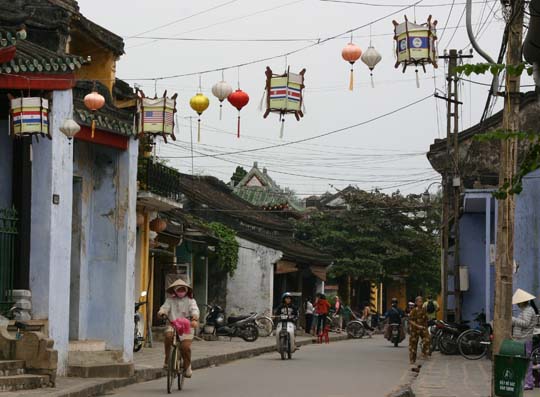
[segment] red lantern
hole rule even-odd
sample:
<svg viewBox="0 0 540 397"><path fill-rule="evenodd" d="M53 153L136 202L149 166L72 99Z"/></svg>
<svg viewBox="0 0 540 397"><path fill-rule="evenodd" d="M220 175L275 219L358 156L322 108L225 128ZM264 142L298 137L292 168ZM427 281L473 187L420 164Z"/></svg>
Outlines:
<svg viewBox="0 0 540 397"><path fill-rule="evenodd" d="M354 81L353 74L353 66L356 61L360 58L362 54L362 50L358 46L351 42L343 48L342 53L342 58L351 64L349 90L353 90Z"/></svg>
<svg viewBox="0 0 540 397"><path fill-rule="evenodd" d="M238 115L237 136L239 139L240 135L240 112L243 107L247 105L249 101L249 97L248 94L243 91L239 89L237 89L237 90L233 92L228 96L228 100L234 107L238 109L239 114Z"/></svg>
<svg viewBox="0 0 540 397"><path fill-rule="evenodd" d="M84 103L87 108L94 113L95 112L103 107L105 103L105 98L95 90L84 97ZM95 126L95 118L92 119L91 129L92 133L91 137L94 138Z"/></svg>
<svg viewBox="0 0 540 397"><path fill-rule="evenodd" d="M158 218L156 218L150 222L150 230L155 231L153 232L159 233L163 231L167 228L167 223L164 219Z"/></svg>

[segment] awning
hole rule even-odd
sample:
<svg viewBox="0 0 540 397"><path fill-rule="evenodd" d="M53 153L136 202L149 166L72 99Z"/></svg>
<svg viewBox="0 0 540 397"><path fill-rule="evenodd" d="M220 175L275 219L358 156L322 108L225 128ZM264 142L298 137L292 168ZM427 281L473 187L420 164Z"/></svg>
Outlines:
<svg viewBox="0 0 540 397"><path fill-rule="evenodd" d="M297 272L298 268L296 263L284 260L281 260L277 262L276 267L275 274L284 274L288 273Z"/></svg>
<svg viewBox="0 0 540 397"><path fill-rule="evenodd" d="M311 265L310 268L311 272L318 278L323 281L326 281L327 277L327 267L323 266L315 265Z"/></svg>

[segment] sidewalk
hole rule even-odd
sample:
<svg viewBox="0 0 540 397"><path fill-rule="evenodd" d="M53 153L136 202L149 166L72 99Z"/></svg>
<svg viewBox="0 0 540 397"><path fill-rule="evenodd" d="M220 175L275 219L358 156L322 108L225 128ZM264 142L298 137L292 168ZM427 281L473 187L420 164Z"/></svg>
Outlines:
<svg viewBox="0 0 540 397"><path fill-rule="evenodd" d="M424 363L418 376L412 383L412 390L415 397L490 397L491 372L491 367L492 363L489 359L473 360L467 360L460 356L446 356L436 352L431 359ZM523 397L540 397L540 388L533 391L526 391Z"/></svg>
<svg viewBox="0 0 540 397"><path fill-rule="evenodd" d="M88 379L64 377L58 377L56 387L17 392L1 392L2 397L26 396L33 397L41 396L48 397L88 397L102 395L114 389L141 382L153 380L164 376L163 363L164 352L162 343L156 342L152 348L145 348L134 355L135 377L121 379L103 378L94 378ZM209 342L203 341L194 341L193 347L192 366L194 370L222 364L232 361L275 351L275 337L266 337L250 343L237 338ZM314 342L312 337L305 336L296 338L299 345L308 345ZM331 341L347 340L346 334L332 334Z"/></svg>

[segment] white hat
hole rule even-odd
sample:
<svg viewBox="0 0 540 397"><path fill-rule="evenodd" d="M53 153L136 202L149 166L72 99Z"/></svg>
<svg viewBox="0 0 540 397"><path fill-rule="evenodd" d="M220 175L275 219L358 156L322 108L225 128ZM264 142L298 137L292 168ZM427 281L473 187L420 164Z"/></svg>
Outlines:
<svg viewBox="0 0 540 397"><path fill-rule="evenodd" d="M518 288L515 292L512 298L512 304L517 304L530 301L531 300L535 299L535 296L523 290Z"/></svg>

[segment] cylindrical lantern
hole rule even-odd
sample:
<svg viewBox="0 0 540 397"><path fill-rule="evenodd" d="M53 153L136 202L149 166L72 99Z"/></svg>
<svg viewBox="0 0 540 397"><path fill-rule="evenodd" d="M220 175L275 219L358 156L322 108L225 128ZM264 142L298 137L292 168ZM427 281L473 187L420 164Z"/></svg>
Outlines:
<svg viewBox="0 0 540 397"><path fill-rule="evenodd" d="M194 97L191 98L190 103L191 108L199 115L198 122L198 142L200 142L200 133L201 129L200 125L201 121L200 117L205 110L209 107L209 98L205 96L205 95L201 93L197 93Z"/></svg>
<svg viewBox="0 0 540 397"><path fill-rule="evenodd" d="M70 142L76 134L80 131L81 127L74 120L70 119L66 119L60 127L59 130L67 137Z"/></svg>
<svg viewBox="0 0 540 397"><path fill-rule="evenodd" d="M48 100L40 97L28 97L24 98L15 98L10 100L11 110L11 124L12 130L11 132L14 137L19 137L30 136L38 134L51 138L49 127L49 104Z"/></svg>
<svg viewBox="0 0 540 397"><path fill-rule="evenodd" d="M212 92L215 97L217 97L220 103L220 117L219 115L220 121L222 118L222 104L225 99L231 94L233 90L231 85L225 81L221 81L217 83L212 87Z"/></svg>
<svg viewBox="0 0 540 397"><path fill-rule="evenodd" d="M105 103L105 98L95 90L88 94L84 98L84 103L87 108L94 113L103 107ZM92 118L91 133L91 137L94 138L95 126L95 117Z"/></svg>
<svg viewBox="0 0 540 397"><path fill-rule="evenodd" d="M164 219L160 218L156 218L152 220L149 225L150 226L150 230L155 232L158 233L162 232L163 231L167 228L167 223Z"/></svg>
<svg viewBox="0 0 540 397"><path fill-rule="evenodd" d="M240 136L240 112L242 108L248 104L249 98L248 94L240 89L233 92L228 96L228 100L238 111L237 135L238 139Z"/></svg>
<svg viewBox="0 0 540 397"><path fill-rule="evenodd" d="M350 75L349 88L352 92L354 86L353 65L362 55L362 50L358 46L351 42L343 48L342 53L342 58L351 64Z"/></svg>
<svg viewBox="0 0 540 397"><path fill-rule="evenodd" d="M373 75L373 71L376 65L382 60L382 56L380 54L374 47L370 45L366 51L363 54L361 58L362 62L366 64L368 67L370 71L371 83L372 87L374 87Z"/></svg>

